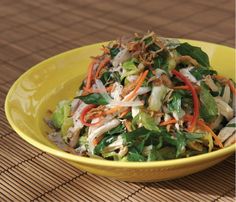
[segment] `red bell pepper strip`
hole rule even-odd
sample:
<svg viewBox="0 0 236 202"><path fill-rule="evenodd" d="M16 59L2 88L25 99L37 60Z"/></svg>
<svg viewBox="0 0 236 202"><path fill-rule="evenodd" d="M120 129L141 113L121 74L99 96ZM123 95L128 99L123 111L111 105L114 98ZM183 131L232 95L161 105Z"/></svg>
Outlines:
<svg viewBox="0 0 236 202"><path fill-rule="evenodd" d="M94 123L90 123L86 122L85 117L88 112L92 109L96 107L96 105L92 104L91 104L87 106L82 110L80 118L81 123L86 126L94 126L98 125L101 121L100 119L98 122Z"/></svg>
<svg viewBox="0 0 236 202"><path fill-rule="evenodd" d="M196 90L195 89L191 82L190 82L188 78L187 78L182 74L176 70L174 70L176 69L172 70L172 73L178 78L185 83L185 85L189 86L189 88L192 94L194 107L193 117L188 128L189 131L191 132L195 129L196 123L198 119L199 115L199 101Z"/></svg>

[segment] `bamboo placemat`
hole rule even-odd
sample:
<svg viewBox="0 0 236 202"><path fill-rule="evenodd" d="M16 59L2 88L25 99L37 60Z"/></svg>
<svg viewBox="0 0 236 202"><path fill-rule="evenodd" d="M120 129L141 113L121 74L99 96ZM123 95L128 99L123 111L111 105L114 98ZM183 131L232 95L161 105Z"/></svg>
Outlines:
<svg viewBox="0 0 236 202"><path fill-rule="evenodd" d="M79 170L59 159L45 153L33 147L20 138L10 127L6 120L4 112L4 101L8 90L17 77L32 66L42 60L64 51L81 46L97 42L111 40L123 35L142 31L153 30L164 36L196 39L218 43L234 47L235 45L234 20L235 16L234 11L235 6L233 0L216 0L212 1L200 0L149 0L139 0L127 1L117 0L113 1L105 0L88 0L84 1L68 0L39 0L35 1L25 0L0 0L0 201L235 201L235 157L232 156L223 162L205 171L176 180L156 183L129 183L112 180L87 173Z"/></svg>

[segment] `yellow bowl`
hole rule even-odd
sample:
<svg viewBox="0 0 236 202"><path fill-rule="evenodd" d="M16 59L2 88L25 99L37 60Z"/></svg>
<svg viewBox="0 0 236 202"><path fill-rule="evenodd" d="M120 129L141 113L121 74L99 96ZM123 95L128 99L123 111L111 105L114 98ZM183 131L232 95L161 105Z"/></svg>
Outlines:
<svg viewBox="0 0 236 202"><path fill-rule="evenodd" d="M101 45L107 43L100 43L72 50L53 57L36 65L21 76L14 84L11 88L7 96L5 103L5 109L7 118L14 130L25 140L36 147L48 153L63 159L74 166L82 170L96 174L116 179L128 181L158 181L177 178L203 170L218 163L232 154L235 149L235 145L216 151L209 153L187 158L172 160L149 162L118 162L82 157L67 153L59 149L47 139L46 132L49 130L43 120L46 114L47 109L54 109L59 100L72 98L81 81L85 76L90 56L95 56L101 52L100 49ZM212 66L221 74L230 77L234 76L235 54L235 49L210 43L188 40L181 40L188 42L193 45L199 46L208 53Z"/></svg>

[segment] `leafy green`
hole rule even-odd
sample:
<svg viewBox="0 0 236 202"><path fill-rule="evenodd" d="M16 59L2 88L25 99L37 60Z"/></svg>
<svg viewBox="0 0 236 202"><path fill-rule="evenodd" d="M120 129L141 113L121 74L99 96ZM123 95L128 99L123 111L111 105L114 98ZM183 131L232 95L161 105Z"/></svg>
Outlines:
<svg viewBox="0 0 236 202"><path fill-rule="evenodd" d="M149 45L147 49L150 51L156 51L160 50L160 48L157 44L153 43Z"/></svg>
<svg viewBox="0 0 236 202"><path fill-rule="evenodd" d="M181 158L192 153L188 151L195 150L198 152L205 152L205 146L209 147L209 152L212 148L213 142L211 141L213 137L206 136L209 134L203 133L190 133L181 131L177 131L173 134L168 133L165 127L161 127L161 132L151 131L143 127L141 127L131 132L122 134L124 145L128 146L129 150L128 158L123 159L125 160L132 161L145 161L143 160L149 161L170 159Z"/></svg>
<svg viewBox="0 0 236 202"><path fill-rule="evenodd" d="M122 134L122 137L124 145L125 145L132 149L133 148L134 148L140 153L142 153L144 146L146 146L146 144L150 143L150 139L157 139L158 141L159 135L160 134L154 131L147 130L146 128L142 127L141 128L137 128L137 129L127 133Z"/></svg>
<svg viewBox="0 0 236 202"><path fill-rule="evenodd" d="M145 39L144 40L145 45L149 45L153 43L153 40L151 36Z"/></svg>
<svg viewBox="0 0 236 202"><path fill-rule="evenodd" d="M168 70L168 54L165 52L163 52L160 56L159 54L156 58L155 57L153 61L154 63L153 65L154 69L158 69L156 68L162 69L166 71Z"/></svg>
<svg viewBox="0 0 236 202"><path fill-rule="evenodd" d="M130 132L122 134L122 139L124 140L124 144L128 146L132 146L136 143L135 142L136 139L141 137L141 138L146 136L150 131L143 127L142 127L140 128L139 128Z"/></svg>
<svg viewBox="0 0 236 202"><path fill-rule="evenodd" d="M163 146L163 138L162 136L159 137L159 141L158 145L154 146L153 144L151 150L149 151L147 161L163 160L164 160L162 156L158 150Z"/></svg>
<svg viewBox="0 0 236 202"><path fill-rule="evenodd" d="M117 139L117 136L109 135L105 135L105 136L98 144L94 149L94 154L98 155L102 153L104 148L113 142Z"/></svg>
<svg viewBox="0 0 236 202"><path fill-rule="evenodd" d="M112 83L111 78L111 72L109 72L107 71L103 73L100 79L105 86L111 83Z"/></svg>
<svg viewBox="0 0 236 202"><path fill-rule="evenodd" d="M145 135L139 138L135 141L136 143L134 146L135 149L140 153L142 153L144 148L146 144L146 142L149 138L151 135L150 131L149 133L148 133Z"/></svg>
<svg viewBox="0 0 236 202"><path fill-rule="evenodd" d="M205 133L199 133L201 132L197 133L193 133L183 132L184 133L186 138L189 140L194 140L203 138L205 135Z"/></svg>
<svg viewBox="0 0 236 202"><path fill-rule="evenodd" d="M160 130L156 123L155 122L154 118L152 117L147 113L143 111L142 111L138 114L139 116L139 120L145 128L152 131L156 131L160 132Z"/></svg>
<svg viewBox="0 0 236 202"><path fill-rule="evenodd" d="M236 127L236 123L230 123L232 124L227 124L226 127Z"/></svg>
<svg viewBox="0 0 236 202"><path fill-rule="evenodd" d="M132 60L129 60L123 63L122 66L126 71L123 75L122 73L121 80L124 80L122 79L130 75L136 74L141 70L137 68L136 65L136 60L134 59L130 59Z"/></svg>
<svg viewBox="0 0 236 202"><path fill-rule="evenodd" d="M116 71L112 73L112 77L115 78L113 79L119 83L121 83L121 79L122 80L120 76L119 72Z"/></svg>
<svg viewBox="0 0 236 202"><path fill-rule="evenodd" d="M176 150L177 148L176 153L176 157L178 157L182 155L186 151L186 147L185 149L187 142L186 144L186 139L183 133L179 132L177 132L176 135L177 139L176 144L177 142L176 146Z"/></svg>
<svg viewBox="0 0 236 202"><path fill-rule="evenodd" d="M182 112L181 111L181 103L182 95L178 92L176 91L172 93L172 99L167 105L169 111L172 112L176 111L178 113Z"/></svg>
<svg viewBox="0 0 236 202"><path fill-rule="evenodd" d="M104 137L98 144L95 148L94 151L94 153L98 155L102 153L103 151L104 148L113 142L117 139L117 135L121 134L125 132L125 128L123 124L121 124L116 127L108 131L104 134ZM107 158L109 156L107 153ZM106 154L103 153L105 156ZM111 156L113 155L112 153Z"/></svg>
<svg viewBox="0 0 236 202"><path fill-rule="evenodd" d="M218 110L217 105L215 101L213 96L210 94L209 90L207 90L202 84L201 86L200 97L201 105L200 110L200 114L201 118L202 118L207 122L211 122L218 114Z"/></svg>
<svg viewBox="0 0 236 202"><path fill-rule="evenodd" d="M208 55L204 52L202 51L200 47L193 46L185 42L186 43L182 43L175 49L177 50L179 54L184 55L188 55L192 57L193 58L198 61L199 64L205 67L209 67L210 65Z"/></svg>
<svg viewBox="0 0 236 202"><path fill-rule="evenodd" d="M141 162L145 161L145 157L140 154L136 151L130 151L129 153L128 151L127 159L128 161L133 162Z"/></svg>
<svg viewBox="0 0 236 202"><path fill-rule="evenodd" d="M165 147L164 147L158 150L158 152L159 156L165 160L171 159L175 159L176 157L176 148L168 146L167 146Z"/></svg>
<svg viewBox="0 0 236 202"><path fill-rule="evenodd" d="M176 146L177 144L177 138L169 133L168 132L164 132L163 135L164 142L168 144L169 145Z"/></svg>
<svg viewBox="0 0 236 202"><path fill-rule="evenodd" d="M110 50L110 54L112 59L120 52L119 48L111 48Z"/></svg>
<svg viewBox="0 0 236 202"><path fill-rule="evenodd" d="M70 106L71 102L66 100L64 100L60 102L59 103L56 108L57 109L53 112L52 116L52 120L51 118L53 125L56 127L54 128L60 129L65 119L69 116L71 108Z"/></svg>
<svg viewBox="0 0 236 202"><path fill-rule="evenodd" d="M214 70L212 70L206 67L200 66L201 67L193 68L194 69L190 70L190 72L197 80L201 80L203 77L203 76L216 74L216 71Z"/></svg>
<svg viewBox="0 0 236 202"><path fill-rule="evenodd" d="M106 132L106 134L110 135L121 134L125 132L125 126L122 124L121 124L116 127Z"/></svg>
<svg viewBox="0 0 236 202"><path fill-rule="evenodd" d="M159 160L157 161L164 160L163 156L161 154L155 146L153 146L151 150L150 150L148 154L147 161L152 161Z"/></svg>
<svg viewBox="0 0 236 202"><path fill-rule="evenodd" d="M130 120L132 119L132 112L129 112L122 118Z"/></svg>
<svg viewBox="0 0 236 202"><path fill-rule="evenodd" d="M178 157L184 153L185 152L186 140L187 140L185 134L179 131L174 135L176 136L171 135L170 133L166 132L164 136L163 134L164 142L165 142L169 144L170 145L175 146L176 150L176 157Z"/></svg>
<svg viewBox="0 0 236 202"><path fill-rule="evenodd" d="M93 104L100 105L104 105L108 104L107 100L101 95L103 94L97 93L91 93L93 94L89 94L85 96L80 96L76 97L78 98L87 104Z"/></svg>
<svg viewBox="0 0 236 202"><path fill-rule="evenodd" d="M197 155L207 153L208 151L204 146L202 151L191 150L187 150L185 153L185 156L188 157Z"/></svg>
<svg viewBox="0 0 236 202"><path fill-rule="evenodd" d="M132 60L125 61L122 65L123 68L127 71L137 70L136 63L135 65L135 60L134 59L130 59Z"/></svg>

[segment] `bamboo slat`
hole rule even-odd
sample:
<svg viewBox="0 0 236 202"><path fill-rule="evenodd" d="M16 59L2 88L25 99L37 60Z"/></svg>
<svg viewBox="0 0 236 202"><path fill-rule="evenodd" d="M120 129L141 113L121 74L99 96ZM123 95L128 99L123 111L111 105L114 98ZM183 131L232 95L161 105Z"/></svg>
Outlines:
<svg viewBox="0 0 236 202"><path fill-rule="evenodd" d="M70 0L42 0L34 1L22 0L16 1L0 0L0 7L0 201L123 201L203 201L235 201L235 156L232 156L220 164L199 173L175 180L156 183L131 183L116 181L84 172L77 169L62 160L47 154L30 145L20 138L10 127L5 117L4 108L4 101L9 88L18 77L32 66L45 59L70 49L93 43L110 40L121 36L143 31L152 30L164 36L173 37L189 38L218 43L235 47L235 20L234 1L222 0L207 1L203 0L152 0L148 1L140 0L123 1L95 0L80 1Z"/></svg>

